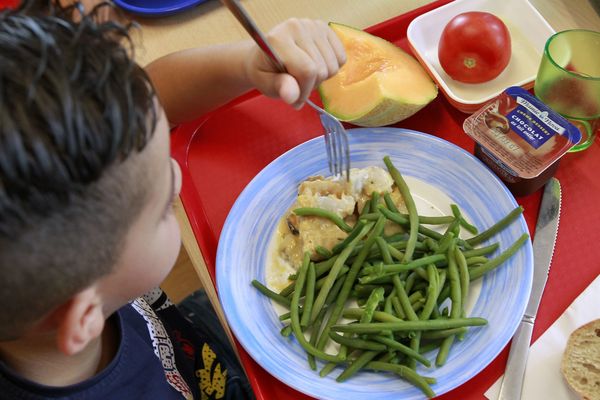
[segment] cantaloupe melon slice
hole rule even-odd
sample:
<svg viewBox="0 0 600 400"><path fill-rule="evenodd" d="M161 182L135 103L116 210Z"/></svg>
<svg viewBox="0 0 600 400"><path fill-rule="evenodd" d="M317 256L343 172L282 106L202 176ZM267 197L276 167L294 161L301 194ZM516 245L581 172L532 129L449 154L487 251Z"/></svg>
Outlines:
<svg viewBox="0 0 600 400"><path fill-rule="evenodd" d="M323 82L319 87L319 92L326 110L341 120L350 122L356 125L370 127L388 125L395 123L411 116L429 103L437 96L438 88L417 60L393 44L381 38L369 34L361 30L335 23L328 24L341 39L347 53L347 62L335 76Z"/></svg>

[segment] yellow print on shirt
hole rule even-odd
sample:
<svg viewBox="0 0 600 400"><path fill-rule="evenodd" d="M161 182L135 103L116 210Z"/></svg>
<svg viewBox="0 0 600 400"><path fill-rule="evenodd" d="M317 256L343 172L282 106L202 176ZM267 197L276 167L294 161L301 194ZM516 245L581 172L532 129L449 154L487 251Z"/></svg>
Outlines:
<svg viewBox="0 0 600 400"><path fill-rule="evenodd" d="M227 374L227 370L221 371L221 365L217 362L214 371L212 367L216 358L216 355L210 347L205 343L202 349L202 356L204 368L196 371L196 375L200 380L199 386L202 397L202 400L215 399L224 399Z"/></svg>

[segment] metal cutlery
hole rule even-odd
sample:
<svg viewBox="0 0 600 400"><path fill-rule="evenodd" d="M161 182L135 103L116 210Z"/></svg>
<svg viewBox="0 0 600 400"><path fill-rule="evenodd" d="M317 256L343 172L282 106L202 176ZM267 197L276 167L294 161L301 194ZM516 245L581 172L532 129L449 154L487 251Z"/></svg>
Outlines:
<svg viewBox="0 0 600 400"><path fill-rule="evenodd" d="M346 130L338 119L307 99L306 103L318 112L323 127L325 131L324 136L326 147L329 169L332 174L336 176L342 176L346 173L346 180L349 180L350 162L349 144ZM221 0L223 4L227 7L246 30L257 44L266 54L280 72L286 72L286 68L275 51L269 44L265 37L259 29L246 11L241 5L238 0Z"/></svg>
<svg viewBox="0 0 600 400"><path fill-rule="evenodd" d="M561 204L561 188L558 180L553 178L545 185L538 218L533 245L534 263L534 269L533 284L529 300L522 320L513 338L503 380L500 389L499 400L517 400L521 398L523 382L533 328L537 312L548 276L554 249L559 223Z"/></svg>

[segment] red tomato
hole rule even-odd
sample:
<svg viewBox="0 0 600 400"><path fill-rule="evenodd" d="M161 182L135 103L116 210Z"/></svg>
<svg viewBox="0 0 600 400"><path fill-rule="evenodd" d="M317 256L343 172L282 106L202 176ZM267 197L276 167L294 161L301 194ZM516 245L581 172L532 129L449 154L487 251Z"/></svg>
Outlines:
<svg viewBox="0 0 600 400"><path fill-rule="evenodd" d="M497 17L490 13L484 12L466 12L456 16L447 24L442 32L438 48L438 56L441 66L448 75L458 81L466 83L479 83L488 81L498 76L508 65L511 55L511 40L509 32L504 23Z"/></svg>

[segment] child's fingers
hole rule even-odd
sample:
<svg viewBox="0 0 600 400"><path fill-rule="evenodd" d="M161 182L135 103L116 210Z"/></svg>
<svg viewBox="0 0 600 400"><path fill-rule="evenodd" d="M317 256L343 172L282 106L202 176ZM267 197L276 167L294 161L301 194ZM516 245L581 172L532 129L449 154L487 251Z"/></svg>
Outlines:
<svg viewBox="0 0 600 400"><path fill-rule="evenodd" d="M309 55L308 49L304 49L297 45L290 45L282 55L282 60L286 67L288 74L292 76L296 81L300 91L298 100L294 103L297 106L306 101L309 95L316 85L319 73L321 67L325 70L324 62L321 57L321 66L312 58L317 56L317 54ZM313 50L316 52L316 46Z"/></svg>
<svg viewBox="0 0 600 400"><path fill-rule="evenodd" d="M286 102L297 108L301 107L316 86L336 73L346 59L344 48L338 37L324 22L304 19L291 19L276 27L267 34L267 39L281 59L289 75L285 74L277 74L276 68L265 58L259 56L252 64L256 67L250 72L254 83L258 89L269 96L278 96Z"/></svg>
<svg viewBox="0 0 600 400"><path fill-rule="evenodd" d="M318 48L326 67L326 72L325 76L320 79L319 83L325 80L334 75L339 71L340 65L338 61L335 53L333 52L329 42L325 39L326 40L320 40L315 43Z"/></svg>
<svg viewBox="0 0 600 400"><path fill-rule="evenodd" d="M304 51L311 58L314 65L313 69L316 76L315 83L319 83L324 80L329 76L329 68L328 63L325 57L327 57L327 51L322 51L320 47L317 42L311 41L299 41L297 44L300 51Z"/></svg>
<svg viewBox="0 0 600 400"><path fill-rule="evenodd" d="M337 59L337 62L340 67L347 61L345 49L341 41L335 32L331 28L327 27L327 38L332 49Z"/></svg>
<svg viewBox="0 0 600 400"><path fill-rule="evenodd" d="M300 97L300 89L297 82L291 75L287 74L278 74L275 78L275 88L278 95L284 102L291 105L295 105L298 101Z"/></svg>

